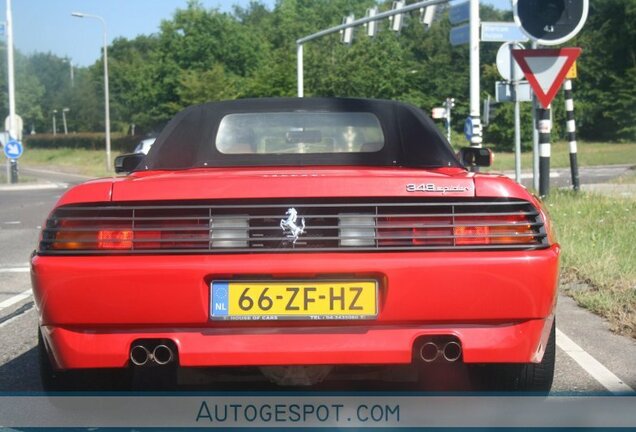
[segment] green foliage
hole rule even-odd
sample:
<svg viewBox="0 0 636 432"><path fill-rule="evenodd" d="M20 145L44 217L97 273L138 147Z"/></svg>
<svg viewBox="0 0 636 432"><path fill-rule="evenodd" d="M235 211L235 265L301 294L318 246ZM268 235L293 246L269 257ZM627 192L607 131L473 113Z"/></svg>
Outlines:
<svg viewBox="0 0 636 432"><path fill-rule="evenodd" d="M570 45L584 48L578 63L579 79L575 81L575 97L582 102L577 105L577 117L581 135L592 139L632 141L636 139L636 60L636 3L632 0L595 0L590 3L589 18L583 31Z"/></svg>
<svg viewBox="0 0 636 432"><path fill-rule="evenodd" d="M66 135L60 134L55 135L51 134L43 134L29 135L24 137L24 141L25 149L56 149L60 148L94 150L100 150L105 148L105 140L104 133L79 133ZM120 135L114 134L111 140L111 149L122 153L131 152L143 137L126 135Z"/></svg>
<svg viewBox="0 0 636 432"><path fill-rule="evenodd" d="M296 95L296 39L338 24L350 12L360 18L375 3L383 10L391 8L391 1L356 0L277 0L271 9L256 1L227 13L205 8L200 1L190 0L184 7L176 10L171 18L163 21L158 33L129 39L117 38L109 48L111 120L113 132L128 133L135 124L135 133L157 132L175 113L188 105L233 98ZM449 97L457 99L452 121L454 133L460 133L469 111L468 46L452 47L448 41L451 26L447 18L447 5L440 5L438 19L428 31L418 21L417 11L407 15L401 34L388 30L388 19L378 22L380 30L375 38L367 37L363 28L356 29L353 44L343 46L338 33L304 44L305 96L348 96L395 99L413 103L428 112ZM583 47L583 53L578 65L580 79L574 81L574 88L578 136L583 139L636 140L636 4L633 0L595 0L591 2L588 22L579 36L567 45ZM101 59L88 68L76 68L72 84L69 75L69 61L49 53L26 56L16 53L18 111L25 120L27 131L51 132L53 110L57 110L58 132L61 128L61 109L70 108L67 118L70 131L98 131L104 128L103 64ZM485 140L499 149L511 149L513 141L513 104L502 104L485 132ZM481 95L494 94L495 81L501 80L494 64L499 43L481 43ZM565 118L563 98L560 94L553 103L553 139L563 138ZM522 103L522 144L527 148L531 141L530 103ZM511 21L511 14L482 5L480 13L483 21ZM0 55L0 107L6 107L6 68ZM5 108L0 110L0 117L7 114Z"/></svg>

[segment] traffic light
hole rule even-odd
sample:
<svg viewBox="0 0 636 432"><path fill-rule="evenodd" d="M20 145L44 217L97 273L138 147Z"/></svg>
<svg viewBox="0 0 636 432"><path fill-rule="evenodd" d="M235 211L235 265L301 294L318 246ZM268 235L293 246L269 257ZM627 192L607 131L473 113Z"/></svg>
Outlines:
<svg viewBox="0 0 636 432"><path fill-rule="evenodd" d="M489 94L485 100L484 98L482 117L482 125L485 127L489 125L491 119L493 119L496 113L496 109L498 104L495 100L494 102Z"/></svg>
<svg viewBox="0 0 636 432"><path fill-rule="evenodd" d="M367 34L369 37L373 37L377 34L378 28L378 24L380 24L376 21L369 21L368 23L364 24L366 28ZM367 9L366 12L365 17L372 17L376 16L378 12L378 9L375 5L374 7Z"/></svg>
<svg viewBox="0 0 636 432"><path fill-rule="evenodd" d="M589 6L589 0L513 0L513 13L515 21L528 37L539 44L549 46L562 44L576 35L582 28L587 18Z"/></svg>
<svg viewBox="0 0 636 432"><path fill-rule="evenodd" d="M342 43L350 45L352 43L353 39L353 29L351 26L340 31L341 37L341 41ZM355 19L354 15L352 13L344 18L343 19L342 24L347 24L352 23Z"/></svg>
<svg viewBox="0 0 636 432"><path fill-rule="evenodd" d="M389 17L390 22L391 22L390 26L391 30L396 32L400 32L403 26L404 14L397 14ZM393 10L402 9L405 5L405 0L398 0L393 2L392 7Z"/></svg>
<svg viewBox="0 0 636 432"><path fill-rule="evenodd" d="M437 6L433 5L420 9L420 21L424 26L425 30L429 30L435 18L437 10Z"/></svg>

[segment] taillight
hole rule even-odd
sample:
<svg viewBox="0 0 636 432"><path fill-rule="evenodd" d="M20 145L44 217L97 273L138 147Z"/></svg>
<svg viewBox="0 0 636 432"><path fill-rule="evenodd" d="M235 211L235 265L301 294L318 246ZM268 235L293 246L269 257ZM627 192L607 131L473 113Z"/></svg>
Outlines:
<svg viewBox="0 0 636 432"><path fill-rule="evenodd" d="M175 249L199 248L203 245L207 247L210 237L210 233L207 225L202 228L192 226L180 221L163 221L160 227L155 224L146 224L133 229L130 223L121 223L102 221L98 223L68 219L60 219L54 227L49 227L44 231L48 234L42 237L42 249L88 251L92 250L109 251Z"/></svg>
<svg viewBox="0 0 636 432"><path fill-rule="evenodd" d="M535 244L539 242L533 223L524 214L506 215L489 214L489 215L442 217L410 217L402 216L379 218L377 228L378 245L383 246L470 246L493 245L512 245Z"/></svg>
<svg viewBox="0 0 636 432"><path fill-rule="evenodd" d="M390 217L380 218L378 222L378 241L380 246L402 246L406 244L419 245L425 246L429 245L434 246L452 246L452 218L448 217L409 217L398 216Z"/></svg>
<svg viewBox="0 0 636 432"><path fill-rule="evenodd" d="M536 233L525 215L499 215L477 216L459 216L455 218L455 224L453 229L456 245L495 245L518 244L531 244L536 243L535 237Z"/></svg>
<svg viewBox="0 0 636 432"><path fill-rule="evenodd" d="M133 243L133 230L101 230L97 232L97 249L132 249Z"/></svg>

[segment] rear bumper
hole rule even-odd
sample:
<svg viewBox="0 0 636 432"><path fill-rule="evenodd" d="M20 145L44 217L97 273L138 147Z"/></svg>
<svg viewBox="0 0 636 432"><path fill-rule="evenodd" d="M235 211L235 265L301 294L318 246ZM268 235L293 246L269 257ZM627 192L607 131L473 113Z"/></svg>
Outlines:
<svg viewBox="0 0 636 432"><path fill-rule="evenodd" d="M456 336L461 343L464 363L535 362L541 361L553 317L524 322L483 325L373 327L360 326L315 328L301 327L255 331L251 329L226 330L205 328L191 329L155 329L151 331L139 329L114 330L110 329L70 329L48 326L41 327L56 368L63 369L106 367L117 368L129 365L129 350L136 339L170 339L177 345L179 366L234 366L348 364L404 364L412 362L414 345L419 337L442 335Z"/></svg>
<svg viewBox="0 0 636 432"><path fill-rule="evenodd" d="M507 252L460 252L315 254L59 257L35 256L32 261L32 279L35 299L45 340L58 368L121 367L127 364L131 344L135 339L156 338L173 340L179 352L179 361L182 366L305 364L386 364L411 362L414 341L425 335L455 335L462 344L464 362L529 362L541 360L556 300L559 246L543 250ZM223 322L209 320L211 280L239 277L286 279L309 279L329 276L333 278L376 279L379 284L379 315L374 321L322 322L293 321L279 322Z"/></svg>

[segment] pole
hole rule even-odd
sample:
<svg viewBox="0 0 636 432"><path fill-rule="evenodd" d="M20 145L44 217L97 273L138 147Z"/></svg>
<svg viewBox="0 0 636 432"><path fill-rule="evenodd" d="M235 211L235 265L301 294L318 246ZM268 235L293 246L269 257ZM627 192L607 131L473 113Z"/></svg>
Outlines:
<svg viewBox="0 0 636 432"><path fill-rule="evenodd" d="M57 110L53 110L52 125L53 132L53 136L56 136L57 132L56 125L56 116Z"/></svg>
<svg viewBox="0 0 636 432"><path fill-rule="evenodd" d="M79 12L74 12L70 15L80 18L91 18L99 20L102 24L103 28L103 53L104 67L103 65L104 73L104 93L105 125L106 157L106 167L109 172L112 170L111 165L111 146L110 123L109 94L108 65L108 50L107 27L105 20L101 17L96 15L87 14Z"/></svg>
<svg viewBox="0 0 636 432"><path fill-rule="evenodd" d="M471 147L482 147L482 129L480 119L480 55L479 46L480 40L479 29L480 25L479 6L479 0L470 0L470 42L469 46L470 58L470 114L472 121L473 129L471 139Z"/></svg>
<svg viewBox="0 0 636 432"><path fill-rule="evenodd" d="M68 133L66 117L66 112L69 110L65 109L64 109L62 110L63 120L64 134L67 135Z"/></svg>
<svg viewBox="0 0 636 432"><path fill-rule="evenodd" d="M112 171L111 164L111 145L110 122L109 95L108 65L108 50L107 29L105 21L101 18L100 19L103 25L104 35L104 44L103 48L104 52L104 86L105 108L105 121L106 155L106 167L108 172Z"/></svg>
<svg viewBox="0 0 636 432"><path fill-rule="evenodd" d="M566 126L567 138L569 145L569 153L571 169L571 175L573 190L577 192L580 188L580 183L578 165L577 154L576 125L574 115L574 105L572 87L572 82L569 78L564 81L565 106L566 110Z"/></svg>
<svg viewBox="0 0 636 432"><path fill-rule="evenodd" d="M451 143L451 118L452 102L450 98L447 98L445 102L446 110L446 116L447 136L447 140L450 145Z"/></svg>
<svg viewBox="0 0 636 432"><path fill-rule="evenodd" d="M303 44L298 42L297 47L297 87L298 97L301 98L304 96L304 75L303 52Z"/></svg>
<svg viewBox="0 0 636 432"><path fill-rule="evenodd" d="M539 153L539 133L537 128L538 122L538 106L536 96L533 91L532 98L532 119L533 125L532 129L533 133L533 186L535 193L540 190L539 179L539 164L540 160ZM538 46L536 42L532 42L532 49L537 49Z"/></svg>
<svg viewBox="0 0 636 432"><path fill-rule="evenodd" d="M537 123L539 146L539 194L542 199L549 195L550 169L551 143L551 134L550 105L546 108L540 108L538 111L538 125Z"/></svg>
<svg viewBox="0 0 636 432"><path fill-rule="evenodd" d="M516 66L514 58L512 55L512 51L515 46L513 43L509 44L510 56L510 69L512 90L511 94L514 105L514 132L515 154L515 179L517 183L521 183L521 136L520 113L520 104L518 96L518 81L516 75Z"/></svg>
<svg viewBox="0 0 636 432"><path fill-rule="evenodd" d="M6 0L6 34L8 79L7 77L8 87L9 109L9 135L11 139L19 139L19 131L15 129L17 125L15 100L14 57L13 35L12 14L12 7L11 0ZM18 165L17 160L11 159L10 164L10 183L18 183Z"/></svg>

